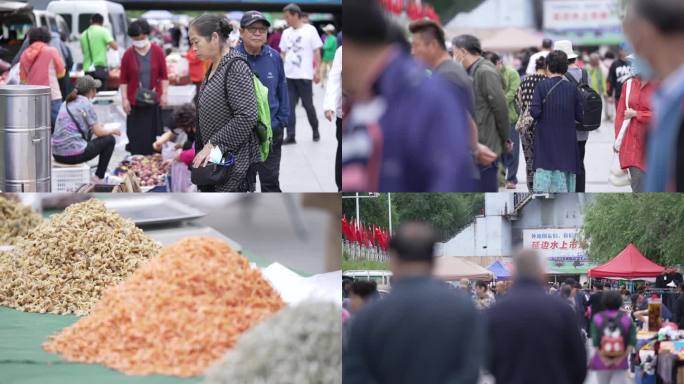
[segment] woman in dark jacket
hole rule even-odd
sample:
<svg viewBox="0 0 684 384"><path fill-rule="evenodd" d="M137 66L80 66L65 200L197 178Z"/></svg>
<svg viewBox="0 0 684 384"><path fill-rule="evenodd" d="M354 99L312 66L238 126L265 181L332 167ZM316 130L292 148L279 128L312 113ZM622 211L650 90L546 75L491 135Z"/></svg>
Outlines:
<svg viewBox="0 0 684 384"><path fill-rule="evenodd" d="M216 191L225 192L254 192L254 165L261 161L255 129L257 122L257 106L251 70L246 61L240 60L241 54L228 46L227 41L232 29L227 19L213 14L205 14L193 20L190 25L189 35L192 48L201 60L211 60L211 65L202 84L197 100L198 128L196 139L196 154L193 164L194 168L208 164L212 150L217 148L224 157L234 159L232 173L227 181L219 185L199 186L200 190L204 192Z"/></svg>
<svg viewBox="0 0 684 384"><path fill-rule="evenodd" d="M126 148L131 154L149 155L154 153L153 145L157 136L161 134L162 123L160 105L163 109L167 103L168 78L164 53L162 48L158 45L149 41L150 26L143 20L136 20L129 25L128 34L133 42L133 46L127 49L123 56L121 64L120 87L122 95L122 105L127 115L127 134L129 142ZM153 96L146 100L145 95ZM147 91L154 91L155 94Z"/></svg>
<svg viewBox="0 0 684 384"><path fill-rule="evenodd" d="M547 57L547 67L549 78L541 81L535 89L529 113L536 122L534 144L534 154L533 165L535 169L533 187L533 192L539 193L576 192L576 177L579 167L579 159L577 150L575 128L575 121L583 121L582 115L581 97L574 84L570 83L563 75L567 72L568 64L567 55L561 51L552 51Z"/></svg>

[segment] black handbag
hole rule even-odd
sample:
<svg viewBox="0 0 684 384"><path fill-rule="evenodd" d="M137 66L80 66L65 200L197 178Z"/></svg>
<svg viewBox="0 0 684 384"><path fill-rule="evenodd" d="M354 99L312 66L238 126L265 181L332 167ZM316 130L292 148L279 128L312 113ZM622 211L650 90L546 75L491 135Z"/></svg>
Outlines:
<svg viewBox="0 0 684 384"><path fill-rule="evenodd" d="M232 155L228 154L224 156L224 160L229 156L231 157L226 161L222 161L222 164L209 163L205 166L197 167L191 167L191 182L199 187L220 185L224 184L229 180L233 173L234 167L234 159Z"/></svg>
<svg viewBox="0 0 684 384"><path fill-rule="evenodd" d="M135 101L137 106L153 106L158 104L156 91L143 88L141 84L137 89Z"/></svg>

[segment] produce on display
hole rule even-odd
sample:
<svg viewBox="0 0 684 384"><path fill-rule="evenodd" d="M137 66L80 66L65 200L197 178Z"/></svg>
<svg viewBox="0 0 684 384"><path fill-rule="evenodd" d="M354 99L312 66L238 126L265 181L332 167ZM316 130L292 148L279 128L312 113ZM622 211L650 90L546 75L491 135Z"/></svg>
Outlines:
<svg viewBox="0 0 684 384"><path fill-rule="evenodd" d="M29 207L23 205L19 202L0 195L0 245L14 245L19 237L27 235L30 231L41 223L42 218Z"/></svg>
<svg viewBox="0 0 684 384"><path fill-rule="evenodd" d="M147 155L149 156L137 155L130 156L127 160L122 161L120 165L116 168L114 172L117 175L127 174L129 171L133 172L140 181L140 186L153 186L164 185L166 176L168 174L170 167L170 162L163 161L161 154Z"/></svg>
<svg viewBox="0 0 684 384"><path fill-rule="evenodd" d="M18 241L14 250L0 257L0 305L11 307L21 311L44 313L85 315L99 301L105 289L122 281L142 264L159 253L160 245L149 238L133 223L112 210L108 210L101 201L93 199L67 207L62 213L52 216Z"/></svg>
<svg viewBox="0 0 684 384"><path fill-rule="evenodd" d="M249 384L287 384L296 383L319 384L341 384L342 354L342 333L341 310L336 304L319 302L306 302L293 307L286 308L276 315L256 326L241 336L235 348L227 352L224 358L208 370L204 384L230 384L234 383Z"/></svg>
<svg viewBox="0 0 684 384"><path fill-rule="evenodd" d="M283 308L285 304L279 295L262 276L260 270L251 266L247 259L235 251L224 241L208 237L190 237L162 249L160 255L141 267L122 283L107 290L91 314L50 338L44 345L45 351L59 354L69 361L99 363L131 375L161 374L184 376L199 375L235 344L242 333Z"/></svg>

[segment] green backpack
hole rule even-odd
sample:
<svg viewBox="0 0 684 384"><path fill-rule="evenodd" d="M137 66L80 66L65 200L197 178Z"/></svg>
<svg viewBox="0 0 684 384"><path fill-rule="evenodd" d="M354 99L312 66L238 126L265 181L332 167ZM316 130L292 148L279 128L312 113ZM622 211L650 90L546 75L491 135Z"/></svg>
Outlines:
<svg viewBox="0 0 684 384"><path fill-rule="evenodd" d="M259 141L260 153L262 162L266 161L268 157L272 143L272 136L273 136L271 123L270 108L268 98L268 89L260 80L256 74L252 70L252 76L257 104L258 118L257 124L255 128L255 132ZM236 61L243 61L251 70L251 66L247 60L240 56L235 56L228 64L228 72L232 66ZM226 74L225 79L226 83L224 89L226 100L228 100L227 89L227 83L229 78Z"/></svg>

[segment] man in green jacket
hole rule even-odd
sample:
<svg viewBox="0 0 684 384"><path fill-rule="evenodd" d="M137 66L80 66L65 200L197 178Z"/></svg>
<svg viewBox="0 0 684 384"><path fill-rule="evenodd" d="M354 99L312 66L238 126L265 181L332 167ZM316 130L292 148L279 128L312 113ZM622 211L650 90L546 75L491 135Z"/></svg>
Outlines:
<svg viewBox="0 0 684 384"><path fill-rule="evenodd" d="M513 145L509 139L510 133L510 123L507 103L501 77L494 65L489 61L483 58L480 42L474 35L460 35L453 39L454 55L456 60L461 63L473 79L473 86L475 97L475 119L478 129L478 141L488 147L498 155L497 160L491 166L480 166L481 192L498 192L498 184L497 171L502 155L511 151Z"/></svg>
<svg viewBox="0 0 684 384"><path fill-rule="evenodd" d="M484 57L489 60L495 65L501 76L505 94L511 128L510 131L510 138L513 144L512 152L503 156L503 162L506 167L507 172L506 177L506 189L515 189L518 181L517 174L519 163L520 138L515 128L515 126L519 116L516 110L516 97L521 81L518 72L509 66L505 65L501 57L497 54L493 52L485 52Z"/></svg>

